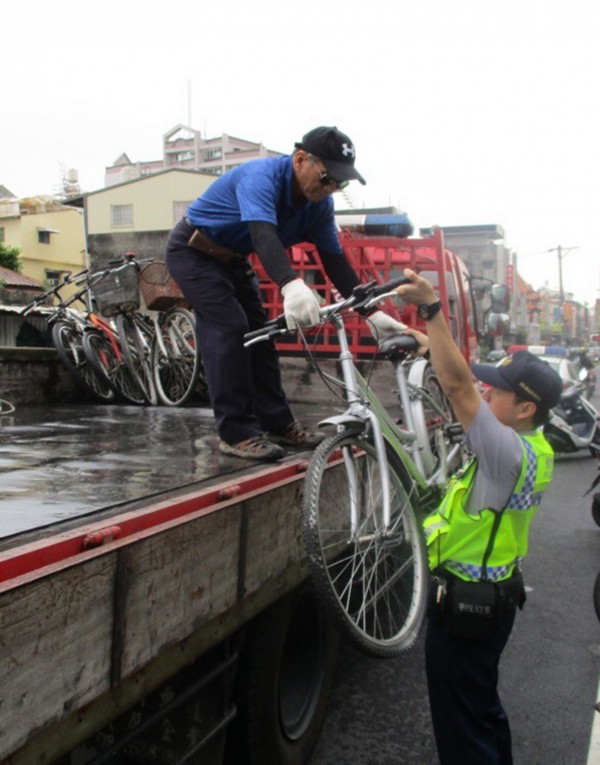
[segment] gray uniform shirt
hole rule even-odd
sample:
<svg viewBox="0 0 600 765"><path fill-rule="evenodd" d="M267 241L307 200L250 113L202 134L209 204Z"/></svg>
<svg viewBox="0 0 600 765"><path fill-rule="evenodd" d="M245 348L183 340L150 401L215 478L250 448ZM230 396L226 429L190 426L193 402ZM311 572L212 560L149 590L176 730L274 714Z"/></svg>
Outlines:
<svg viewBox="0 0 600 765"><path fill-rule="evenodd" d="M478 465L475 478L467 504L467 512L475 514L485 507L499 511L505 507L512 493L521 470L523 455L523 446L517 433L511 428L500 423L490 409L487 403L482 400L478 411L467 432L467 444L477 459Z"/></svg>

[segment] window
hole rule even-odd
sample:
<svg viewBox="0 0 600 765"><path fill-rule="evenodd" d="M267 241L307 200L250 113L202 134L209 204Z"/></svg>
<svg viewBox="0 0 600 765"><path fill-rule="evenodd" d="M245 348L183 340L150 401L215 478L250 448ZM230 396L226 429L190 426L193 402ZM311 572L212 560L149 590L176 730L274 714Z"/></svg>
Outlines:
<svg viewBox="0 0 600 765"><path fill-rule="evenodd" d="M48 285L52 287L60 283L65 277L70 275L72 273L69 271L65 271L49 269L45 269L45 280Z"/></svg>
<svg viewBox="0 0 600 765"><path fill-rule="evenodd" d="M0 228L0 243L3 243L5 240L5 230L4 228Z"/></svg>
<svg viewBox="0 0 600 765"><path fill-rule="evenodd" d="M50 244L51 234L60 234L60 230L43 227L37 227L38 238L38 242L42 244Z"/></svg>
<svg viewBox="0 0 600 765"><path fill-rule="evenodd" d="M173 219L174 223L178 222L186 215L187 209L191 203L190 201L175 201L173 204Z"/></svg>
<svg viewBox="0 0 600 765"><path fill-rule="evenodd" d="M114 227L118 227L133 226L133 205L111 205L111 225Z"/></svg>

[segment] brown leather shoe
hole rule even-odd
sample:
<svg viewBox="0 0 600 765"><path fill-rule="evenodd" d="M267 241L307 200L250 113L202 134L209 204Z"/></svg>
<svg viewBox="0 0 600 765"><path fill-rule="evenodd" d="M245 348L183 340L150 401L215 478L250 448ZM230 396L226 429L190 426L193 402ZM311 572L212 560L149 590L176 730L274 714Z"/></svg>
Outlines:
<svg viewBox="0 0 600 765"><path fill-rule="evenodd" d="M290 446L308 449L313 449L326 438L326 434L319 431L312 431L304 427L297 421L292 421L282 434L266 433L265 437L275 444L280 444L284 446Z"/></svg>
<svg viewBox="0 0 600 765"><path fill-rule="evenodd" d="M270 441L263 435L250 438L234 444L230 444L222 440L219 445L219 450L223 453L245 459L274 461L283 457L285 453L281 447Z"/></svg>

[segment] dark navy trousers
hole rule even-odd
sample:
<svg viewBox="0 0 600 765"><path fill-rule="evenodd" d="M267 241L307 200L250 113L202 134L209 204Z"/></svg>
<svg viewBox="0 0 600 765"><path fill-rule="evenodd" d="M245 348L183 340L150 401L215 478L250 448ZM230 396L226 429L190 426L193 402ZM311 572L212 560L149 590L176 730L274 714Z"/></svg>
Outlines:
<svg viewBox="0 0 600 765"><path fill-rule="evenodd" d="M199 345L211 402L220 438L229 443L236 443L266 431L282 433L294 418L282 387L278 356L274 343L270 341L258 343L247 349L243 348L243 335L262 326L268 318L261 301L257 278L245 257L238 257L229 264L225 264L188 246L193 229L183 218L171 232L168 240L166 261L169 270L196 313Z"/></svg>
<svg viewBox="0 0 600 765"><path fill-rule="evenodd" d="M497 690L499 661L513 626L516 608L507 606L502 608L494 634L488 639L459 639L450 635L447 624L433 612L428 619L425 647L427 679L433 726L441 765L513 765L510 727Z"/></svg>

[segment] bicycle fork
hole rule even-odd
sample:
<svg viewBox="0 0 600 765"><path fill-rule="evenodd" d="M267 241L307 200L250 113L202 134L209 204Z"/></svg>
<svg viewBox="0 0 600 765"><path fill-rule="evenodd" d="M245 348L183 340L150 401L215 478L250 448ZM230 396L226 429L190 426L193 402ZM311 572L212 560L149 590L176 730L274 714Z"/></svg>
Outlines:
<svg viewBox="0 0 600 765"><path fill-rule="evenodd" d="M366 413L368 418L368 426L372 434L381 484L381 511L382 525L375 524L374 529L375 534L385 534L389 531L391 518L391 486L389 474L389 466L385 443L379 422L371 411ZM350 524L352 538L356 538L359 543L363 543L369 541L373 538L373 534L357 537L361 524L361 505L360 482L357 475L357 468L359 464L348 451L344 449L344 460L350 485ZM374 513L376 508L368 508L369 512Z"/></svg>

